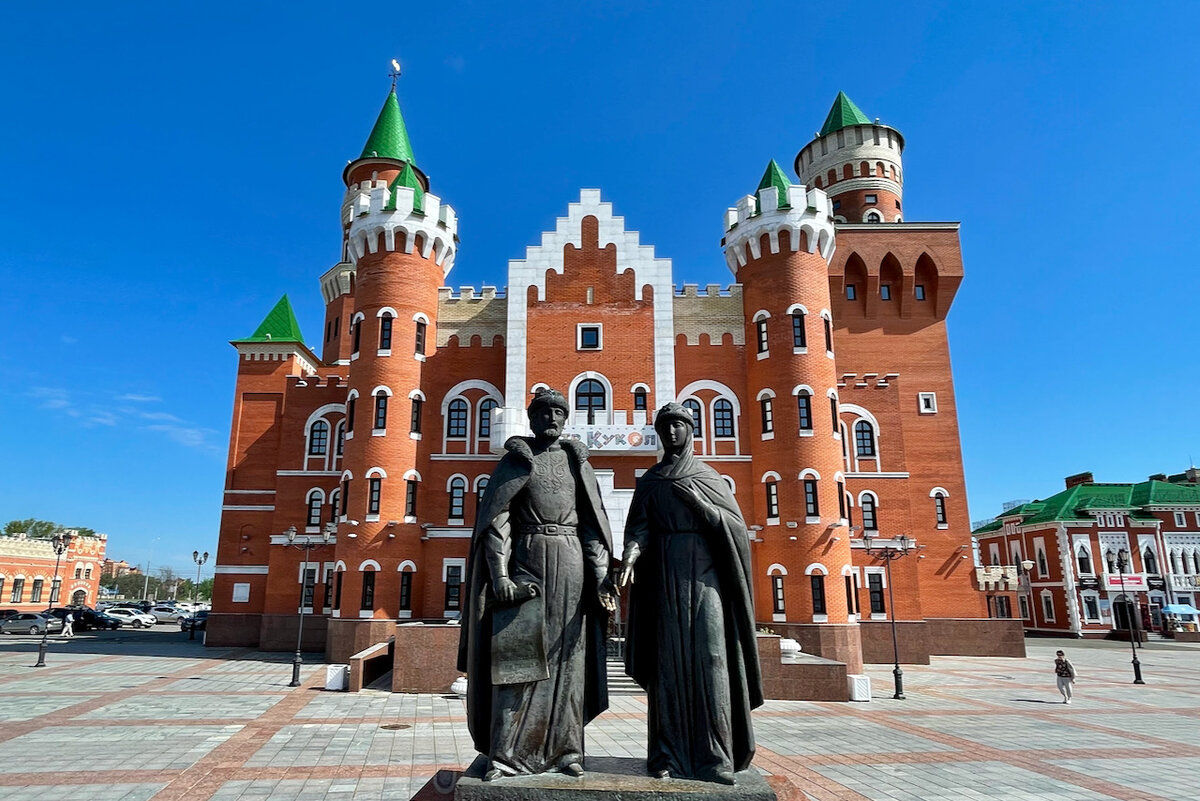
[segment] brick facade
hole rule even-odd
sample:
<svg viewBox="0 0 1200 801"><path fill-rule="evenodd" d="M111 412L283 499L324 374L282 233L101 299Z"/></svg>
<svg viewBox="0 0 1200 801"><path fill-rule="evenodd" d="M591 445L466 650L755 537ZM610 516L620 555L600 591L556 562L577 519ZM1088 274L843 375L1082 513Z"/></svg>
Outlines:
<svg viewBox="0 0 1200 801"><path fill-rule="evenodd" d="M490 287L454 291L442 286L453 263L457 225L453 210L435 196L396 184L404 164L372 157L346 167L343 260L320 279L327 306L320 359L299 342L237 342L239 362L209 642L253 645L284 642L300 608L305 574L316 580L304 608L326 619L326 652L338 659L377 640L390 621L452 619L476 504L508 436L525 433L524 406L542 383L567 392L576 411L566 433L588 443L618 544L636 476L656 461L653 409L674 399L699 409L698 453L731 483L752 532L757 616L764 626L811 627L800 635L820 653L857 669L862 660L858 621L888 618L879 607L883 566L860 548L864 526L883 540L905 533L919 548L892 565L897 616L906 621L987 616L969 561L969 526L945 320L963 273L956 223L841 224L831 212L837 193L796 185L749 194L726 216L726 258L738 282L729 287L676 285L669 260L656 256L594 190L586 190L537 246L509 264L506 292ZM387 395L386 429L373 430L376 396ZM390 319L390 347L380 341L385 317ZM923 652L952 653L952 645L934 644ZM353 432L347 432L347 410L353 397ZM420 430L413 430L414 404L420 404ZM890 158L899 163L898 133Z"/></svg>
<svg viewBox="0 0 1200 801"><path fill-rule="evenodd" d="M94 606L97 599L107 543L104 535L93 537L72 536L67 549L58 561L59 593L52 599L52 587L55 574L56 556L50 540L17 535L0 537L0 608L13 609L23 612L36 612L55 606L74 604Z"/></svg>

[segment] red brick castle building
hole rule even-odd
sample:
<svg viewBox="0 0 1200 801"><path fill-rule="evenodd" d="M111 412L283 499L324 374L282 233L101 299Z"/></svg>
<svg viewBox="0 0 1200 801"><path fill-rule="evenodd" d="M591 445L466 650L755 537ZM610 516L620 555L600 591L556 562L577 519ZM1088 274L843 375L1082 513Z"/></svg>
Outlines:
<svg viewBox="0 0 1200 801"><path fill-rule="evenodd" d="M896 129L870 120L840 93L818 136L796 155L794 183L771 161L757 189L725 214L723 251L736 282L729 287L676 284L670 260L657 256L595 190L585 190L535 248L508 264L507 289L446 289L458 245L456 216L417 166L393 87L360 156L344 169L342 258L319 279L327 310L319 349L307 347L285 296L250 337L233 342L240 356L208 643L293 648L299 610L306 609L305 643L338 660L395 632L396 622L455 618L474 511L508 436L526 433L525 407L537 386L561 388L576 411L567 432L589 445L620 554L624 516L638 475L657 460L652 410L673 399L694 410L698 453L731 483L752 532L758 621L857 672L863 661L891 661L889 612L901 621L903 659L926 662L930 653L995 653L999 621L991 621L976 585L945 321L963 274L957 222L909 222L902 207L904 139ZM893 565L895 609L887 609L886 571L861 548L864 532L884 541L905 534L919 547Z"/></svg>

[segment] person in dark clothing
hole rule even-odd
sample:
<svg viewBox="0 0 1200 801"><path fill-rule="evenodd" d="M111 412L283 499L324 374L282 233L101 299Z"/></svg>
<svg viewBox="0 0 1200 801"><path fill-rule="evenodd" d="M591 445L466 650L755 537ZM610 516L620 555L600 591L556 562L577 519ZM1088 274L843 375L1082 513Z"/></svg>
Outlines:
<svg viewBox="0 0 1200 801"><path fill-rule="evenodd" d="M1075 669L1070 661L1066 659L1063 651L1059 650L1056 654L1054 666L1058 690L1063 697L1063 704L1070 704L1072 699L1074 682L1076 677Z"/></svg>

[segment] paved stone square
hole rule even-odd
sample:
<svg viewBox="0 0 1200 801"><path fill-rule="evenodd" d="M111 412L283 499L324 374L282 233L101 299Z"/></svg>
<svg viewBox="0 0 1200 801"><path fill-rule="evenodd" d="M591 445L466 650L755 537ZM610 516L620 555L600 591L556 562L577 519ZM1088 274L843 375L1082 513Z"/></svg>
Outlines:
<svg viewBox="0 0 1200 801"><path fill-rule="evenodd" d="M100 801L318 801L399 801L412 798L441 769L462 769L474 758L461 699L447 695L344 694L323 691L324 668L313 659L302 670L302 687L290 689L290 655L205 647L164 626L154 630L89 634L52 642L45 669L33 669L37 640L25 637L0 638L0 801L35 801L68 795ZM758 753L754 763L783 794L798 788L817 801L1085 801L1200 801L1200 646L1155 641L1139 652L1147 685L1133 686L1128 644L1030 639L1027 659L940 657L930 666L904 666L907 701L892 700L891 666L871 666L873 702L852 704L770 701L755 713ZM610 709L588 728L588 752L597 756L644 757L645 697L615 694ZM1065 648L1080 673L1073 705L1063 705L1054 687L1053 651Z"/></svg>

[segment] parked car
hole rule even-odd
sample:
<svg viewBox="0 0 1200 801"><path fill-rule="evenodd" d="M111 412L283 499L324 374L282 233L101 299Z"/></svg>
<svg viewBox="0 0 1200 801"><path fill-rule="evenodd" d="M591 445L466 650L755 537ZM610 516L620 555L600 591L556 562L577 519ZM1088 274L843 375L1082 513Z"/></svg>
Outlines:
<svg viewBox="0 0 1200 801"><path fill-rule="evenodd" d="M0 620L3 620L13 616L19 614L19 610L13 609L0 609Z"/></svg>
<svg viewBox="0 0 1200 801"><path fill-rule="evenodd" d="M63 623L61 619L43 614L37 613L19 613L3 620L0 624L0 632L7 634L26 634L37 635L46 632L54 633L63 631Z"/></svg>
<svg viewBox="0 0 1200 801"><path fill-rule="evenodd" d="M124 623L116 617L108 615L102 612L93 612L88 623L88 627L98 629L115 630L120 628Z"/></svg>
<svg viewBox="0 0 1200 801"><path fill-rule="evenodd" d="M73 627L75 631L86 631L90 629L115 629L120 627L120 621L115 618L109 617L86 606L69 606L52 609L48 614L63 620L68 612L74 615Z"/></svg>
<svg viewBox="0 0 1200 801"><path fill-rule="evenodd" d="M113 607L106 610L105 614L116 619L125 625L135 628L152 627L158 622L154 616L127 608L121 608Z"/></svg>
<svg viewBox="0 0 1200 801"><path fill-rule="evenodd" d="M192 616L182 617L179 620L181 631L188 631L194 629L200 631L205 631L208 614L208 610L201 610Z"/></svg>
<svg viewBox="0 0 1200 801"><path fill-rule="evenodd" d="M175 606L163 605L156 605L146 612L155 617L157 622L161 623L166 622L175 622L187 614Z"/></svg>

